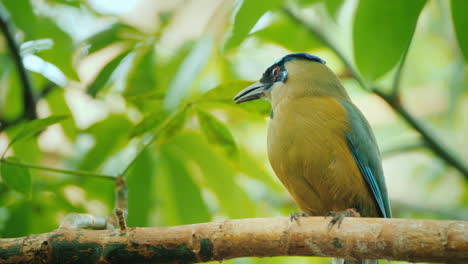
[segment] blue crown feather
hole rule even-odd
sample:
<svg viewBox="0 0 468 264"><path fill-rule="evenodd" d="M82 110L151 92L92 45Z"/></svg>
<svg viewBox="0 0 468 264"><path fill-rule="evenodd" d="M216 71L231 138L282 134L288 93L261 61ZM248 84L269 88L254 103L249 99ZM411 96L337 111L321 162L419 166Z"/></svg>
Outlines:
<svg viewBox="0 0 468 264"><path fill-rule="evenodd" d="M327 63L322 59L317 56L306 53L291 53L293 54L289 54L280 59L275 62L275 64L280 64L293 60L302 59L319 62L323 64Z"/></svg>

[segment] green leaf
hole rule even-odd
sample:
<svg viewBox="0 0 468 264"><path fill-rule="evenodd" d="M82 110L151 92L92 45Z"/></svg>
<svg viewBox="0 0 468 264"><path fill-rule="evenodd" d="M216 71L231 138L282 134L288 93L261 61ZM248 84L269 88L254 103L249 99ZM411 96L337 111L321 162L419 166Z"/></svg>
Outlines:
<svg viewBox="0 0 468 264"><path fill-rule="evenodd" d="M160 169L157 180L157 194L159 198L162 209L161 214L164 220L164 224L169 225L181 225L206 222L209 222L211 217L208 209L202 198L200 187L196 185L188 170L186 163L186 159L181 155L175 147L166 144L161 146L159 161Z"/></svg>
<svg viewBox="0 0 468 264"><path fill-rule="evenodd" d="M28 169L24 167L7 163L9 161L16 162L20 162L19 158L13 157L5 157L6 162L1 162L0 167L1 165L1 174L3 179L8 186L17 191L23 194L27 197L30 197L31 191L31 176Z"/></svg>
<svg viewBox="0 0 468 264"><path fill-rule="evenodd" d="M153 44L148 47L142 48L137 51L136 56L132 63L132 66L128 74L126 81L126 85L124 93L124 96L136 96L140 94L150 92L155 90L156 86L156 79L155 77L157 73L156 69Z"/></svg>
<svg viewBox="0 0 468 264"><path fill-rule="evenodd" d="M274 180L275 175L271 175L266 169L264 163L259 163L257 158L253 157L249 151L245 149L240 149L239 160L235 160L238 169L251 178L256 179L260 181L270 187L274 191L279 193L284 191L284 189L278 181Z"/></svg>
<svg viewBox="0 0 468 264"><path fill-rule="evenodd" d="M95 97L99 91L105 88L109 82L110 79L112 74L122 61L130 52L130 50L127 50L122 53L111 60L108 63L98 74L94 81L87 87L87 93L92 96Z"/></svg>
<svg viewBox="0 0 468 264"><path fill-rule="evenodd" d="M216 87L202 95L198 100L198 102L205 103L214 102L227 104L234 105L243 109L249 112L257 113L266 116L268 116L271 110L271 106L267 101L263 100L257 100L245 103L239 104L234 104L233 99L235 95L243 89L252 84L254 82L250 81L237 80L225 82Z"/></svg>
<svg viewBox="0 0 468 264"><path fill-rule="evenodd" d="M355 61L360 71L367 78L373 80L378 78L393 68L399 61L408 48L414 32L419 15L426 2L425 0L394 0L383 3L379 1L371 0L360 0L355 16L354 29L354 51Z"/></svg>
<svg viewBox="0 0 468 264"><path fill-rule="evenodd" d="M179 111L168 117L166 123L163 124L166 126L160 126L161 130L156 130L157 136L164 139L168 139L171 138L179 133L185 125L187 118L188 111L188 107L184 107L183 109L179 109Z"/></svg>
<svg viewBox="0 0 468 264"><path fill-rule="evenodd" d="M102 121L95 124L85 131L94 136L95 142L94 146L86 154L79 163L79 168L85 170L95 170L106 160L113 154L124 146L128 141L128 134L131 128L131 124L126 115L120 114L116 114L108 117Z"/></svg>
<svg viewBox="0 0 468 264"><path fill-rule="evenodd" d="M324 0L325 5L331 17L335 17L338 15L338 11L339 11L344 2L344 0Z"/></svg>
<svg viewBox="0 0 468 264"><path fill-rule="evenodd" d="M225 49L226 51L236 47L247 37L252 29L261 17L264 14L268 11L280 7L284 0L245 0L235 16L235 19L231 36L228 39L225 44Z"/></svg>
<svg viewBox="0 0 468 264"><path fill-rule="evenodd" d="M208 141L211 143L218 145L224 149L226 153L230 156L236 156L237 152L237 147L234 139L229 129L221 122L215 117L211 114L198 109L197 113L200 126Z"/></svg>
<svg viewBox="0 0 468 264"><path fill-rule="evenodd" d="M119 23L115 23L108 28L93 35L84 41L90 45L88 50L88 54L92 54L116 42L121 41L126 41L129 46L135 44L138 38L143 38L143 34L139 31L133 27L125 24Z"/></svg>
<svg viewBox="0 0 468 264"><path fill-rule="evenodd" d="M72 113L66 101L65 96L65 89L57 89L53 88L53 90L47 94L46 99L52 115L59 115L72 116ZM60 123L65 135L71 140L75 140L77 133L77 128L73 119L71 118Z"/></svg>
<svg viewBox="0 0 468 264"><path fill-rule="evenodd" d="M285 17L281 12L279 18L269 26L263 29L253 33L252 35L257 37L264 41L274 43L283 47L293 52L302 52L317 48L324 45L303 27L298 27L297 24L292 22L289 18Z"/></svg>
<svg viewBox="0 0 468 264"><path fill-rule="evenodd" d="M134 127L131 132L130 137L134 137L139 136L155 128L159 125L168 117L167 113L163 110L161 105L158 105L154 111L143 118L143 120Z"/></svg>
<svg viewBox="0 0 468 264"><path fill-rule="evenodd" d="M468 34L467 30L468 26L468 17L466 14L466 6L467 2L464 0L451 0L451 6L452 18L458 43L464 57L466 63L468 63Z"/></svg>
<svg viewBox="0 0 468 264"><path fill-rule="evenodd" d="M33 220L32 213L33 209L32 206L32 202L29 200L20 199L20 200L11 205L7 207L9 213L9 217L5 224L6 227L3 231L1 235L2 238L12 238L26 236L31 234L31 227Z"/></svg>
<svg viewBox="0 0 468 264"><path fill-rule="evenodd" d="M208 37L201 37L195 44L178 69L174 78L171 82L164 101L164 109L167 111L175 111L181 102L187 95L189 90L192 86L194 81L204 68L206 65L211 55L213 48L213 40Z"/></svg>
<svg viewBox="0 0 468 264"><path fill-rule="evenodd" d="M150 214L156 203L153 192L153 184L155 176L155 166L156 162L149 151L147 150L140 155L126 174L126 178L128 189L128 208L129 212L127 221L129 226L149 226Z"/></svg>
<svg viewBox="0 0 468 264"><path fill-rule="evenodd" d="M186 132L174 138L171 143L182 152L186 160L194 161L199 168L201 172L200 178L202 187L205 187L212 191L216 196L222 211L230 218L237 218L254 217L257 212L254 205L248 196L236 181L236 172L231 165L228 160L224 158L212 150L204 138L200 134Z"/></svg>
<svg viewBox="0 0 468 264"><path fill-rule="evenodd" d="M15 142L24 140L29 138L30 137L35 135L48 127L52 125L68 118L68 116L51 116L46 118L40 119L36 119L29 122L25 123L22 127L18 132L18 133L13 136L8 146L12 146Z"/></svg>

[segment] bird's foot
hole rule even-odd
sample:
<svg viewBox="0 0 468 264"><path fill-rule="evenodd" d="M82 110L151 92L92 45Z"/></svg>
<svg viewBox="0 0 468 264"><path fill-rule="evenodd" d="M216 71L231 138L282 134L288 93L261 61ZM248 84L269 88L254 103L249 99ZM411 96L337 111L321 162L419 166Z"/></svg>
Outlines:
<svg viewBox="0 0 468 264"><path fill-rule="evenodd" d="M333 219L329 222L328 227L330 229L336 224L338 224L338 228L339 228L342 222L345 217L360 217L360 214L355 209L351 208L344 211L334 212L335 211L328 212L326 216L325 217L331 216L332 218Z"/></svg>
<svg viewBox="0 0 468 264"><path fill-rule="evenodd" d="M300 214L294 211L294 212L290 214L290 222L296 221L300 221L299 220L300 217L304 217L309 216L306 213L302 212L302 214Z"/></svg>

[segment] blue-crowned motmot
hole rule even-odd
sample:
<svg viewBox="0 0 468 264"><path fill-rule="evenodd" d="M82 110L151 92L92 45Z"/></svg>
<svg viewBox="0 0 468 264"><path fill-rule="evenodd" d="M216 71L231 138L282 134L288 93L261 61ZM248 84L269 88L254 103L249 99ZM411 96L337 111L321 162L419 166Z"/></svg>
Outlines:
<svg viewBox="0 0 468 264"><path fill-rule="evenodd" d="M351 101L346 91L335 74L331 71L319 57L305 53L294 53L286 56L277 61L264 72L260 81L242 90L234 99L235 103L240 103L261 98L267 99L271 104L272 108L268 131L268 153L270 164L278 177L294 199L299 208L307 215L325 215L331 211L344 211L352 207L364 217L392 217L378 148L375 138L367 121L359 110Z"/></svg>

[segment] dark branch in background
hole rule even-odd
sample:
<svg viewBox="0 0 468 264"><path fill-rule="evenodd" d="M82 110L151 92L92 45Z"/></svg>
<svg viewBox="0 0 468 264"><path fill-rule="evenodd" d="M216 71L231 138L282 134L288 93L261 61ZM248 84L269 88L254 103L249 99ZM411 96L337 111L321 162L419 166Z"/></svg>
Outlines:
<svg viewBox="0 0 468 264"><path fill-rule="evenodd" d="M383 159L391 157L395 155L396 155L407 152L416 151L426 148L428 147L423 143L418 141L419 142L414 142L410 144L400 146L394 147L396 148L386 150L382 150L381 153Z"/></svg>
<svg viewBox="0 0 468 264"><path fill-rule="evenodd" d="M360 85L364 90L371 91L378 95L388 104L414 129L419 132L425 143L436 155L455 168L468 180L468 168L459 158L440 142L431 130L407 111L400 103L399 96L401 74L404 63L407 56L408 50L404 54L397 70L393 85L393 89L390 95L385 94L381 89L376 88L370 89L363 80L353 65L323 33L313 25L306 22L288 7L284 7L283 10L286 15L292 20L309 31L313 35L320 40L337 55L347 68L348 67L352 72L353 77Z"/></svg>
<svg viewBox="0 0 468 264"><path fill-rule="evenodd" d="M468 180L468 167L453 153L449 151L434 134L431 130L407 111L398 101L397 97L392 97L385 94L377 89L372 90L387 102L395 111L399 113L402 118L411 126L420 133L426 144L432 151L449 164L450 164L462 173L464 177Z"/></svg>
<svg viewBox="0 0 468 264"><path fill-rule="evenodd" d="M23 85L23 98L24 112L23 117L27 119L33 119L37 118L36 107L36 103L34 95L33 86L27 71L24 66L22 58L20 54L19 48L14 36L15 34L9 14L5 7L0 3L0 28L6 39L9 50L14 61L20 78Z"/></svg>

